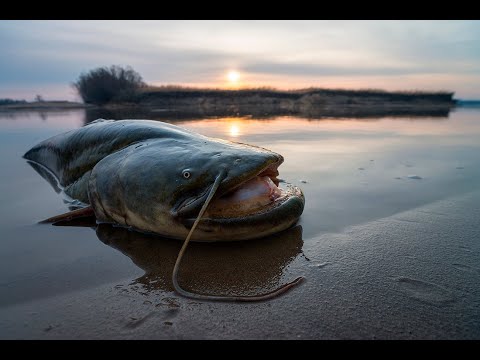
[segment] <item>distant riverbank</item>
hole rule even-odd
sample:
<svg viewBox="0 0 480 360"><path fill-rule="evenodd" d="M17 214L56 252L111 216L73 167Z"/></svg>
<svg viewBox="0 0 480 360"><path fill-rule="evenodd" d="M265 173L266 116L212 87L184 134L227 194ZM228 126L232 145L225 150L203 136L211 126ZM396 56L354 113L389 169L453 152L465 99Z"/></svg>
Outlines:
<svg viewBox="0 0 480 360"><path fill-rule="evenodd" d="M64 101L45 101L24 102L20 102L20 101L12 104L0 105L0 111L25 110L58 110L69 109L86 108L90 108L94 107L93 105L76 102Z"/></svg>
<svg viewBox="0 0 480 360"><path fill-rule="evenodd" d="M0 111L23 110L58 110L80 108L102 109L116 113L127 113L131 110L141 110L149 114L157 116L161 114L168 117L174 114L180 116L204 117L219 116L243 116L250 115L258 117L288 115L310 118L315 117L351 117L406 116L448 116L449 111L455 106L456 102L453 98L454 92L390 92L378 90L344 90L322 89L280 90L266 88L231 90L190 88L171 86L163 87L147 87L119 101L113 101L102 106L66 101L44 101L16 103L0 106Z"/></svg>
<svg viewBox="0 0 480 360"><path fill-rule="evenodd" d="M168 87L146 88L139 92L132 99L132 104L142 107L190 112L197 111L205 115L209 113L244 113L253 112L255 116L264 113L280 113L288 115L320 116L349 116L357 114L366 114L370 115L396 113L400 115L407 115L411 113L429 113L449 111L455 104L453 97L454 92L389 92L378 90L345 90L323 89L306 89L286 91L271 89L222 90Z"/></svg>

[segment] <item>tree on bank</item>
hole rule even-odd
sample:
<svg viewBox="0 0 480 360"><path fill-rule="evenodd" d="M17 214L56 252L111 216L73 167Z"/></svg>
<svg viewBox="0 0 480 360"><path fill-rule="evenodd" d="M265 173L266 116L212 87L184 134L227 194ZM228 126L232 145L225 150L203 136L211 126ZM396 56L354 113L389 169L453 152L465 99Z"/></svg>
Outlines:
<svg viewBox="0 0 480 360"><path fill-rule="evenodd" d="M146 85L143 81L141 75L128 66L124 68L117 65L113 65L109 67L103 67L97 68L86 73L82 73L73 85L85 103L100 105L113 101L127 101L132 98L138 90Z"/></svg>

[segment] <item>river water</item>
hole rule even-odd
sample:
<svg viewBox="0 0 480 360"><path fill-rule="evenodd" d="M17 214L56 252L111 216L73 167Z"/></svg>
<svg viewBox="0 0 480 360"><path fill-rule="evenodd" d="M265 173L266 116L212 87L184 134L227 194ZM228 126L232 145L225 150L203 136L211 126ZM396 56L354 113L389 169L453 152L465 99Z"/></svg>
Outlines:
<svg viewBox="0 0 480 360"><path fill-rule="evenodd" d="M400 338L480 338L480 300L478 285L480 278L480 211L480 109L458 108L445 117L323 118L313 119L290 117L255 118L245 117L175 120L168 121L208 136L258 145L282 154L285 160L279 169L281 178L302 188L306 201L304 212L297 226L283 234L247 244L194 244L185 259L181 276L186 287L200 292L248 294L267 291L298 275L305 276L306 282L282 297L267 303L247 305L192 302L179 297L171 290L170 275L180 243L110 227L58 227L36 224L40 220L68 211L62 197L21 157L29 148L48 137L79 127L92 120L84 110L0 113L0 224L2 231L0 243L0 338Z"/></svg>

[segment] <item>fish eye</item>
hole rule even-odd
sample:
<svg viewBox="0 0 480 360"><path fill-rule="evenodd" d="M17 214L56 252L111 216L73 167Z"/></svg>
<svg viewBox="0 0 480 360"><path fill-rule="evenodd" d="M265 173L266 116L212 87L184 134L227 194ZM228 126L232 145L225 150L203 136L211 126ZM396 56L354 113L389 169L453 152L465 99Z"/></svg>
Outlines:
<svg viewBox="0 0 480 360"><path fill-rule="evenodd" d="M182 173L182 174L185 179L189 179L191 177L191 173L187 170L184 170Z"/></svg>

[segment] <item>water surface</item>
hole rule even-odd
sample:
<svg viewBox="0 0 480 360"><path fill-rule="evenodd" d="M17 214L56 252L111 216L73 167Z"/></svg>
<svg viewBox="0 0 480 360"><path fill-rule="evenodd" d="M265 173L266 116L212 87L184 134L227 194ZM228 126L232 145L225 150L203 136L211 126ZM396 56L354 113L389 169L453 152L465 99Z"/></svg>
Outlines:
<svg viewBox="0 0 480 360"><path fill-rule="evenodd" d="M480 109L457 109L447 117L306 119L291 117L256 118L172 119L173 123L205 135L262 146L282 154L285 159L279 177L302 188L306 199L305 209L298 226L283 234L247 244L193 245L185 260L181 274L185 287L203 292L249 294L269 290L298 275L304 275L308 282L280 299L246 308L237 304L192 303L174 295L169 278L180 243L110 227L57 227L36 224L40 220L68 211L62 197L21 157L29 148L48 137L79 127L92 120L84 111L0 113L0 193L2 197L0 224L0 338L55 337L115 337L202 338L207 337L246 338L258 336L265 338L476 338L480 337L478 279L480 213L476 207L480 185ZM228 328L235 322L228 317L235 315L242 325L223 332L215 329L200 331L202 319L198 312L217 310L217 322ZM88 318L82 304L75 302L78 297L88 299L91 314L111 314L103 321L118 332L94 332L95 317ZM182 313L168 319L159 304ZM282 320L277 313L287 313L297 306L302 310ZM252 330L252 321L272 324L260 330ZM140 324L127 318L141 319L131 311L141 312L145 318ZM249 311L262 313L255 321L248 317ZM275 315L267 313L270 306L278 306ZM299 320L284 327L295 315ZM161 317L164 321L150 321L150 317ZM138 299L134 306L125 297ZM79 321L84 324L77 329L73 324ZM153 328L156 335L146 336Z"/></svg>

